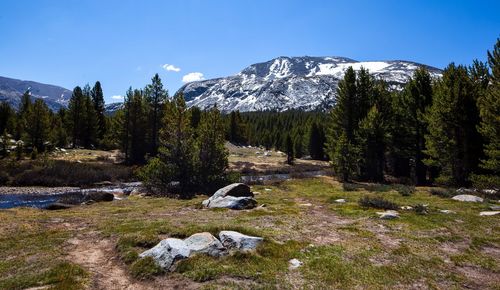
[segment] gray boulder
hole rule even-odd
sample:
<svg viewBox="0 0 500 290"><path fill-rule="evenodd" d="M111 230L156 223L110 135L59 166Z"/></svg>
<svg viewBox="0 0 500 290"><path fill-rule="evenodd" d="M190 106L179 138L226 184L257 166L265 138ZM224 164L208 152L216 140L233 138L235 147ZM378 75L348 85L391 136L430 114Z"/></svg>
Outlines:
<svg viewBox="0 0 500 290"><path fill-rule="evenodd" d="M211 208L227 208L240 210L243 209L250 209L256 207L257 203L253 196L249 186L242 183L234 183L218 190L209 198L202 202L203 206Z"/></svg>
<svg viewBox="0 0 500 290"><path fill-rule="evenodd" d="M195 234L183 240L174 238L168 238L163 240L154 247L140 254L139 257L152 257L157 262L159 266L167 270L171 269L175 262L182 259L188 258L197 253L203 253L211 256L218 257L224 255L226 250L220 241L208 232L204 232Z"/></svg>
<svg viewBox="0 0 500 290"><path fill-rule="evenodd" d="M239 210L246 209L251 209L256 207L257 203L255 199L251 197L241 197L225 196L227 197L209 198L201 203L206 207L213 208L227 208Z"/></svg>
<svg viewBox="0 0 500 290"><path fill-rule="evenodd" d="M222 243L227 249L231 249L245 251L251 251L257 248L259 244L263 242L263 238L245 235L235 231L221 231L219 234L219 238Z"/></svg>
<svg viewBox="0 0 500 290"><path fill-rule="evenodd" d="M185 241L179 239L173 238L168 238L161 241L154 247L140 254L139 257L151 257L157 262L160 267L167 270L171 268L175 261L182 259L189 258L191 251L185 242Z"/></svg>
<svg viewBox="0 0 500 290"><path fill-rule="evenodd" d="M190 255L197 253L202 253L207 254L211 256L217 257L225 254L225 249L221 242L215 237L211 234L207 232L197 233L185 239L184 241L186 245L190 250Z"/></svg>
<svg viewBox="0 0 500 290"><path fill-rule="evenodd" d="M242 183L233 183L216 191L212 196L214 198L230 196L237 197L252 197L254 196L250 189L251 188L247 185Z"/></svg>
<svg viewBox="0 0 500 290"><path fill-rule="evenodd" d="M462 195L457 195L452 197L453 200L461 201L466 202L483 202L483 198L474 195L466 194L460 194Z"/></svg>

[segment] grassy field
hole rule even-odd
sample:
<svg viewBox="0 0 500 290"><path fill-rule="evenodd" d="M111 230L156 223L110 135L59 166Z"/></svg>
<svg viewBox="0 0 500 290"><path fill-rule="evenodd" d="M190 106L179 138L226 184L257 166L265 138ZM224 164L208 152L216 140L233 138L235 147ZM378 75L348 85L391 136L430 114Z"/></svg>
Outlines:
<svg viewBox="0 0 500 290"><path fill-rule="evenodd" d="M362 185L355 187L344 187L328 176L310 179L292 180L271 186L253 186L260 208L240 211L200 208L202 197L189 200L131 197L124 200L83 206L63 211L49 211L21 208L0 211L0 289L17 289L46 286L55 289L163 289L177 287L181 289L286 288L395 289L458 289L462 288L483 289L500 289L500 216L479 217L480 210L488 210L489 203L466 203L431 195L427 188L419 188L408 196L403 196L395 186ZM174 273L163 273L146 261L137 259L138 253L153 246L162 239L168 237L185 237L197 232L207 231L216 234L222 229L235 230L264 237L265 241L256 253L216 258L201 255L180 262ZM394 220L380 220L376 214L379 209L362 208L357 201L367 194L382 197L401 206L428 205L428 214L422 215L412 210L400 210L401 218ZM288 260L296 258L303 262L303 266L297 269L289 269ZM453 210L452 214L440 213L441 209ZM347 203L335 203L338 198L345 198Z"/></svg>

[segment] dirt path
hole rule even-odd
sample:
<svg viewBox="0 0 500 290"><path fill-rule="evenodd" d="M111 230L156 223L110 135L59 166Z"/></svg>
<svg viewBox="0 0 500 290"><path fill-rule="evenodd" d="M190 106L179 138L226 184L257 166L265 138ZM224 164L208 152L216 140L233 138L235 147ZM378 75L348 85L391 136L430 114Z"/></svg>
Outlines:
<svg viewBox="0 0 500 290"><path fill-rule="evenodd" d="M90 232L76 236L68 241L68 260L81 266L87 270L90 274L90 281L88 284L88 289L119 289L130 290L153 289L198 289L199 285L187 279L182 278L177 275L167 275L151 281L139 281L133 278L127 273L126 266L119 259L116 254L114 246L115 244L112 240L99 238L99 232Z"/></svg>

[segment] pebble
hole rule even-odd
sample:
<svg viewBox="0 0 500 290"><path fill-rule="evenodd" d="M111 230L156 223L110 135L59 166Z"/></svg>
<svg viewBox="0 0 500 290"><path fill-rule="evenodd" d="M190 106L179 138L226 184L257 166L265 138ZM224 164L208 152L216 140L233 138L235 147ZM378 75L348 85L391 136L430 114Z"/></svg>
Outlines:
<svg viewBox="0 0 500 290"><path fill-rule="evenodd" d="M302 266L303 264L304 263L299 260L295 258L290 260L289 261L289 269L296 269Z"/></svg>

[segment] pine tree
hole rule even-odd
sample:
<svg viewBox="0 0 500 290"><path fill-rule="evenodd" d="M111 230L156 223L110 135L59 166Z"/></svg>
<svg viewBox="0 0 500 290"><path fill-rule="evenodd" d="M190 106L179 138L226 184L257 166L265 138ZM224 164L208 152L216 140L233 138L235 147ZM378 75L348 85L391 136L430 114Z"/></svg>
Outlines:
<svg viewBox="0 0 500 290"><path fill-rule="evenodd" d="M228 139L231 143L236 144L245 144L246 142L246 137L245 139L246 131L246 127L241 118L239 111L232 111L230 114L230 119L228 135Z"/></svg>
<svg viewBox="0 0 500 290"><path fill-rule="evenodd" d="M162 108L165 104L167 100L168 96L168 92L164 88L161 80L158 74L155 74L151 81L151 84L146 87L146 99L150 108L149 109L151 113L150 127L151 129L151 137L150 152L152 156L156 156L158 152L159 136L159 130L161 127L161 121L163 117L163 112Z"/></svg>
<svg viewBox="0 0 500 290"><path fill-rule="evenodd" d="M105 135L107 130L106 126L105 107L104 97L100 81L97 81L91 91L92 101L96 116L96 137L99 142L101 142Z"/></svg>
<svg viewBox="0 0 500 290"><path fill-rule="evenodd" d="M376 105L374 105L367 114L366 118L361 121L358 133L358 138L362 154L362 161L364 169L363 177L371 181L378 182L382 182L384 179L384 173L386 141L386 126L384 117L380 112Z"/></svg>
<svg viewBox="0 0 500 290"><path fill-rule="evenodd" d="M45 149L45 142L48 141L50 127L49 120L50 113L49 109L43 100L37 99L33 105L29 109L26 115L27 124L30 124L26 128L30 144L39 152L43 152Z"/></svg>
<svg viewBox="0 0 500 290"><path fill-rule="evenodd" d="M463 66L456 66L452 63L445 70L442 78L437 84L436 91L428 115L429 133L426 137L427 154L431 157L426 161L428 165L438 165L442 170L442 176L451 178L451 182L460 186L469 184L469 175L476 169L479 162L477 152L473 149L477 147L478 138L476 129L478 116L477 104L477 96L474 92L474 86L469 76L467 69Z"/></svg>
<svg viewBox="0 0 500 290"><path fill-rule="evenodd" d="M294 149L294 157L298 158L302 158L304 154L303 146L303 142L302 135L298 133L295 136L293 139Z"/></svg>
<svg viewBox="0 0 500 290"><path fill-rule="evenodd" d="M4 102L0 102L0 135L7 131L12 132L13 128L12 128L14 121L15 113L8 103Z"/></svg>
<svg viewBox="0 0 500 290"><path fill-rule="evenodd" d="M327 137L327 147L330 158L336 174L341 175L343 181L348 181L356 171L357 163L360 158L353 153L360 152L355 143L355 133L358 127L358 119L361 114L357 110L357 106L362 102L358 100L356 81L356 74L351 66L346 71L344 77L339 83L337 91L337 96L336 105L332 110L330 114L330 125Z"/></svg>
<svg viewBox="0 0 500 290"><path fill-rule="evenodd" d="M14 137L14 139L18 140L22 139L25 132L27 126L26 119L27 114L30 109L33 105L31 99L31 94L29 90L27 90L22 96L17 115L17 119Z"/></svg>
<svg viewBox="0 0 500 290"><path fill-rule="evenodd" d="M123 125L123 139L122 147L125 153L127 163L132 164L140 164L144 162L147 150L146 133L148 112L145 99L141 90L133 90L130 88L127 92L125 99L124 107L125 115Z"/></svg>
<svg viewBox="0 0 500 290"><path fill-rule="evenodd" d="M204 113L199 128L199 135L197 139L198 159L197 174L198 178L197 182L205 192L212 192L224 185L225 179L225 172L228 167L228 153L225 147L224 125L219 111L215 106L213 108Z"/></svg>
<svg viewBox="0 0 500 290"><path fill-rule="evenodd" d="M286 148L287 160L287 164L292 165L294 160L294 145L291 136L288 134L286 138Z"/></svg>
<svg viewBox="0 0 500 290"><path fill-rule="evenodd" d="M402 94L398 95L399 100L395 103L400 107L395 109L399 111L400 117L396 121L396 127L394 131L397 142L404 155L402 156L407 163L405 167L410 168L409 160L414 160L415 172L415 181L417 185L425 184L428 169L423 160L427 158L424 152L426 148L425 145L425 135L428 134L425 113L432 103L432 80L428 71L424 68L419 68L414 72L413 76L406 85ZM407 173L409 178L409 171Z"/></svg>
<svg viewBox="0 0 500 290"><path fill-rule="evenodd" d="M477 181L483 186L498 186L500 182L500 119L499 115L500 109L500 39L497 40L492 52L488 51L488 63L491 70L491 79L486 91L478 100L478 104L481 119L479 127L479 131L485 139L484 152L485 158L482 160L480 165L488 174L479 177Z"/></svg>
<svg viewBox="0 0 500 290"><path fill-rule="evenodd" d="M83 129L85 117L85 99L81 88L78 86L74 88L72 96L70 100L67 115L67 122L71 133L72 146L73 148L77 147L80 143L82 139Z"/></svg>
<svg viewBox="0 0 500 290"><path fill-rule="evenodd" d="M167 106L167 112L164 119L164 128L161 132L160 136L161 146L159 157L164 164L169 169L164 176L169 176L171 181L178 181L180 184L180 192L186 194L192 192L195 181L194 179L195 175L195 157L196 155L195 142L190 124L190 119L189 110L187 109L183 95L180 93L175 96L172 104Z"/></svg>
<svg viewBox="0 0 500 290"><path fill-rule="evenodd" d="M333 149L330 153L330 157L332 161L332 164L336 174L340 176L343 182L349 182L353 176L357 174L357 167L359 159L359 152L358 147L353 144L348 140L346 132L342 132L338 139L336 141Z"/></svg>

